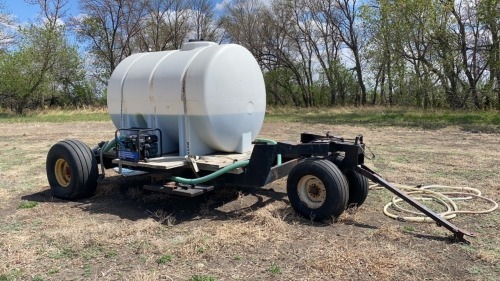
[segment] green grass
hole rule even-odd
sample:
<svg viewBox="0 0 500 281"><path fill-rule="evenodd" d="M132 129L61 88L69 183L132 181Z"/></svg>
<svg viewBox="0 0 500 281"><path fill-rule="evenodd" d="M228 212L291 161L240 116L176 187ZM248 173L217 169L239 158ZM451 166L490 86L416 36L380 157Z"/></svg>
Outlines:
<svg viewBox="0 0 500 281"><path fill-rule="evenodd" d="M51 275L58 273L59 273L59 269L55 268L51 268L53 269L49 269L48 274Z"/></svg>
<svg viewBox="0 0 500 281"><path fill-rule="evenodd" d="M211 276L203 275L194 275L188 280L191 281L216 281L216 278Z"/></svg>
<svg viewBox="0 0 500 281"><path fill-rule="evenodd" d="M492 133L500 133L500 113L496 111L479 111L438 109L428 110L398 107L393 108L381 107L357 107L313 108L278 107L268 107L266 114L266 121L280 121L350 125L373 126L389 126L418 127L426 129L437 129L449 126L457 126L466 131ZM106 108L99 109L65 110L49 110L29 112L21 116L10 112L0 111L0 123L14 123L47 122L51 123L101 121L111 121Z"/></svg>
<svg viewBox="0 0 500 281"><path fill-rule="evenodd" d="M88 260L92 260L101 255L103 254L104 249L100 246L93 247L85 248L82 252L81 250L81 255L84 259Z"/></svg>
<svg viewBox="0 0 500 281"><path fill-rule="evenodd" d="M105 257L108 258L113 258L118 256L118 252L116 250L112 249L113 250L108 250L110 251L106 252Z"/></svg>
<svg viewBox="0 0 500 281"><path fill-rule="evenodd" d="M271 274L275 275L283 273L282 272L282 270L280 266L276 264L272 264L270 268L268 270Z"/></svg>
<svg viewBox="0 0 500 281"><path fill-rule="evenodd" d="M0 111L0 123L26 123L43 122L54 123L77 122L100 121L111 121L110 117L106 109L83 109L81 110L55 110L35 111L26 113L22 115L18 115L11 112Z"/></svg>
<svg viewBox="0 0 500 281"><path fill-rule="evenodd" d="M23 225L21 222L15 221L7 223L5 223L2 221L0 221L0 233L3 232L11 232L19 231L23 229Z"/></svg>
<svg viewBox="0 0 500 281"><path fill-rule="evenodd" d="M204 246L201 247L197 249L197 253L202 254L206 252L208 248L204 245Z"/></svg>
<svg viewBox="0 0 500 281"><path fill-rule="evenodd" d="M90 264L86 264L85 266L84 264L84 269L83 276L88 277L90 277L92 274L92 266Z"/></svg>
<svg viewBox="0 0 500 281"><path fill-rule="evenodd" d="M414 226L403 226L403 231L408 232L415 232L415 230L416 230Z"/></svg>
<svg viewBox="0 0 500 281"><path fill-rule="evenodd" d="M283 107L275 108L272 107L267 109L266 120L271 121L283 121L348 125L373 126L389 126L418 127L426 129L437 129L449 126L457 126L466 131L494 133L500 133L500 113L497 111L473 111L459 110L455 111L443 109L433 110L428 110L409 108L396 108L374 107L355 108L351 107L335 108L288 108Z"/></svg>
<svg viewBox="0 0 500 281"><path fill-rule="evenodd" d="M36 207L38 204L38 202L30 201L22 201L19 205L17 209L30 209Z"/></svg>
<svg viewBox="0 0 500 281"><path fill-rule="evenodd" d="M18 279L21 275L21 270L16 268L17 269L14 269L9 272L4 274L0 274L0 281L11 281L18 280Z"/></svg>
<svg viewBox="0 0 500 281"><path fill-rule="evenodd" d="M64 248L57 252L51 253L48 255L49 257L57 260L58 259L70 258L74 256L75 256L75 252L71 249L69 248Z"/></svg>
<svg viewBox="0 0 500 281"><path fill-rule="evenodd" d="M171 262L173 257L171 256L173 255L168 254L164 254L155 261L159 264L164 264L168 262Z"/></svg>

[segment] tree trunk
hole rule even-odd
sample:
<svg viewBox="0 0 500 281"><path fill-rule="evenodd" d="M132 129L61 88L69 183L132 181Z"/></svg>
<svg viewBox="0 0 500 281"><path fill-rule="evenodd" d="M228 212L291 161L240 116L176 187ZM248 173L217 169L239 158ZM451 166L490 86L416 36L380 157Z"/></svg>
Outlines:
<svg viewBox="0 0 500 281"><path fill-rule="evenodd" d="M393 99L393 88L392 71L391 62L389 59L387 62L387 70L388 88L389 104L392 108L394 102Z"/></svg>
<svg viewBox="0 0 500 281"><path fill-rule="evenodd" d="M360 58L359 57L359 52L356 47L353 51L354 53L355 63L356 64L355 68L357 76L357 80L361 91L360 103L364 106L366 104L367 96L366 91L366 87L363 80Z"/></svg>

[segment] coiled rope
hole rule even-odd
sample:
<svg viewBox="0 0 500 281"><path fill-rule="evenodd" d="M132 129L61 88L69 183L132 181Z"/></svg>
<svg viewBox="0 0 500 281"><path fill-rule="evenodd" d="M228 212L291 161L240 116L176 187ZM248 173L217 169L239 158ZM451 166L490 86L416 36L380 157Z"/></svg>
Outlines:
<svg viewBox="0 0 500 281"><path fill-rule="evenodd" d="M476 188L438 185L430 185L418 187L414 187L400 184L392 184L396 187L404 191L414 199L421 201L434 201L443 206L447 210L437 214L447 220L454 218L459 214L484 214L492 212L498 208L498 203L491 199L483 196L480 190ZM391 201L384 206L383 211L386 216L399 220L415 222L433 222L435 221L420 212L404 208L399 203L404 200L394 195ZM456 201L472 200L470 199L480 199L489 202L493 207L483 210L459 210ZM381 189L384 188L377 184L373 184L368 188L373 189ZM397 215L394 211L400 212ZM410 215L406 216L405 213Z"/></svg>

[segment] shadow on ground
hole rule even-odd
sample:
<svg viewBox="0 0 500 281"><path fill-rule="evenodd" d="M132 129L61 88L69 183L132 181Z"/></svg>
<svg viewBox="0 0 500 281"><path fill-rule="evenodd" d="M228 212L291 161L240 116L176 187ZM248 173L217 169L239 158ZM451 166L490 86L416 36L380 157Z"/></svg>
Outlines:
<svg viewBox="0 0 500 281"><path fill-rule="evenodd" d="M334 221L317 222L297 216L289 204L286 193L274 190L272 186L264 188L249 188L225 186L217 187L214 191L192 198L183 197L145 190L141 188L146 182L142 177L126 178L119 176L112 176L107 178L99 185L95 197L73 201L64 200L53 197L50 189L22 196L21 199L31 201L46 203L65 204L73 208L77 208L91 214L109 214L120 218L133 221L151 218L161 221L166 216L170 216L172 221L178 224L190 221L207 219L212 221L236 219L247 220L251 219L250 213L254 211L279 201L287 204L276 211L282 220L290 224L311 225L317 227L330 226ZM370 225L352 224L358 227L367 228L377 228Z"/></svg>
<svg viewBox="0 0 500 281"><path fill-rule="evenodd" d="M220 221L233 219L252 220L252 212L277 202L284 202L274 211L285 223L321 227L327 227L333 224L334 220L319 222L298 216L290 205L286 193L275 189L272 185L264 188L249 188L226 186L218 187L214 191L192 198L183 197L154 192L142 189L145 180L141 177L129 178L118 176L107 177L99 186L95 196L91 198L74 201L67 201L53 197L49 188L43 191L22 196L22 200L60 204L65 204L92 214L106 214L118 217L122 219L134 221L151 218L166 224L173 221L175 225L196 220L203 220ZM375 225L347 221L340 223L366 229L378 229ZM161 221L168 215L170 220Z"/></svg>
<svg viewBox="0 0 500 281"><path fill-rule="evenodd" d="M250 189L246 188L223 186L203 195L191 198L182 197L144 190L141 186L146 182L140 178L124 178L120 176L109 177L99 186L95 197L74 201L67 201L52 197L50 189L22 196L21 199L31 201L46 203L64 204L91 214L105 214L115 216L121 219L134 221L152 218L162 223L167 224L171 222L178 224L199 220L222 221L235 219L252 220L252 212L277 202L283 202L279 208L275 209L276 215L288 224L310 226L317 228L329 227L336 222L332 220L319 222L297 216L290 205L286 193L275 190L271 187ZM378 223L365 223L348 219L342 219L338 225L351 226L358 228L375 230L379 229ZM453 242L453 237L407 232L407 234L423 239L449 242ZM170 220L163 221L168 215Z"/></svg>

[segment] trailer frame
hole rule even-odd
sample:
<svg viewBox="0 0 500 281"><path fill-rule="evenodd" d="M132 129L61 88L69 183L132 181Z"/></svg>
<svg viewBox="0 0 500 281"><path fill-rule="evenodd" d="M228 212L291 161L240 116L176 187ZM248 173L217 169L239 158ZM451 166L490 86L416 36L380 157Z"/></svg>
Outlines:
<svg viewBox="0 0 500 281"><path fill-rule="evenodd" d="M162 155L154 158L135 161L129 161L117 158L116 145L114 151L104 151L110 143L102 142L91 150L79 141L71 140L59 142L48 152L47 173L54 196L66 199L76 199L91 196L97 184L94 180L97 169L97 163L101 164L100 180L105 177L105 168L118 167L118 172L122 174L124 168L150 173L149 178L150 184L144 185L145 189L192 197L208 192L220 185L228 185L260 188L281 178L288 176L287 191L292 207L303 216L311 215L312 219L324 219L325 215L339 216L347 207L346 191L352 194L352 189L362 189L353 203L362 203L366 197L368 189L367 179L379 184L436 222L438 226L443 226L454 234L456 241L465 241L464 236L474 236L474 234L458 227L446 220L387 181L364 164L366 147L362 134L348 140L328 133L324 135L301 133L300 143L274 142L254 142L251 153L237 154L217 154L198 157L194 156ZM217 176L211 177L204 184L175 182L176 177L183 172L190 171L195 175L195 179L207 175L219 169ZM73 178L80 176L79 171L83 169L74 158L87 161L87 174L92 176L91 181L78 184ZM356 175L355 179L364 179L357 182L347 182L346 178L348 174ZM65 169L54 170L54 162L60 165L62 160ZM318 206L318 202L324 204L334 202L340 206ZM65 179L66 186L61 187L60 178ZM244 163L233 170L234 163ZM67 142L76 144L76 148L67 145ZM303 169L311 169L310 176L308 171ZM68 187L75 190L68 192ZM83 149L89 152L82 153Z"/></svg>

